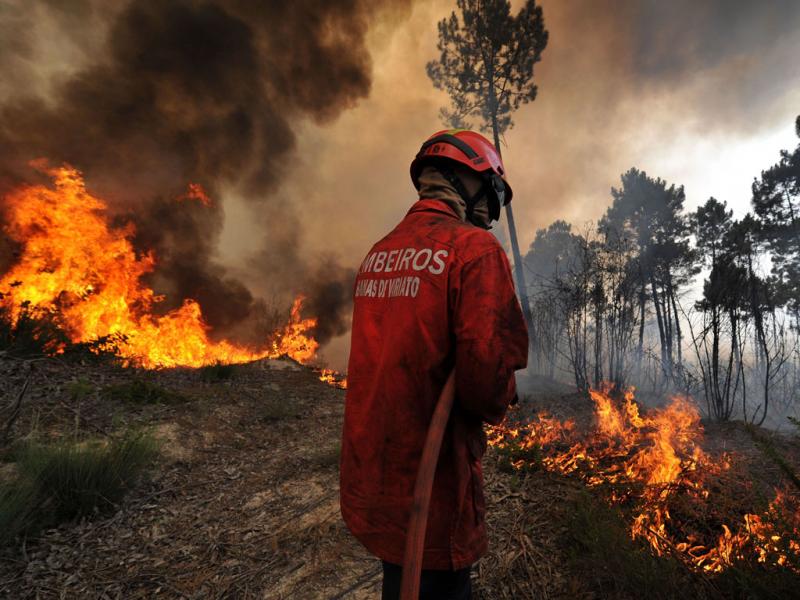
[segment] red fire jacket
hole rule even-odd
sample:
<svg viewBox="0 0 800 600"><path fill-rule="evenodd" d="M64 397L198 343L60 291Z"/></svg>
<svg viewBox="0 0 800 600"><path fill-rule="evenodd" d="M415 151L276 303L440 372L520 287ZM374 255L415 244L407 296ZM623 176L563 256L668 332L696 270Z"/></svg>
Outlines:
<svg viewBox="0 0 800 600"><path fill-rule="evenodd" d="M515 393L514 371L526 367L528 338L506 256L496 239L488 232L461 221L447 205L437 200L418 201L399 225L373 247L362 264L356 282L341 461L341 513L351 532L371 553L391 563L402 564L414 485L424 442L438 396L451 369L456 368L456 402L445 436L434 480L423 562L423 569L461 569L475 562L487 549L481 458L486 446L481 422L499 423Z"/></svg>

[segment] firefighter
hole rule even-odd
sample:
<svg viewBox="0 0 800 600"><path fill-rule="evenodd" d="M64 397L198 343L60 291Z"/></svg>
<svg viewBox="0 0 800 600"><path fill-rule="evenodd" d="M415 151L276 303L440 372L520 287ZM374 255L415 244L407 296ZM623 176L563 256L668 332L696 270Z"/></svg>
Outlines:
<svg viewBox="0 0 800 600"><path fill-rule="evenodd" d="M420 598L440 600L470 598L470 566L488 550L481 459L486 447L483 423L499 424L516 393L514 372L527 366L528 338L524 319L515 292L506 254L488 229L512 195L500 156L492 144L481 135L464 129L434 133L424 144L411 165L411 178L420 195L403 220L371 249L361 265L356 280L341 463L340 500L343 519L354 536L373 554L383 561L383 600L398 598L404 549L415 480L425 439L438 396L452 368L456 374L456 398L436 468L423 555Z"/></svg>

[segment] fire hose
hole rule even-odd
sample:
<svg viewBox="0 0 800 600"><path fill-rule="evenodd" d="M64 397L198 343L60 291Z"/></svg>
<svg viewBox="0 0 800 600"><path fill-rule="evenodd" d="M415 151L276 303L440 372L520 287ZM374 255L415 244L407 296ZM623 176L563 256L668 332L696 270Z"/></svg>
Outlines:
<svg viewBox="0 0 800 600"><path fill-rule="evenodd" d="M450 374L441 393L434 411L425 441L414 490L413 502L408 526L402 573L400 600L418 600L426 529L434 477L444 435L454 401L455 389L455 369Z"/></svg>

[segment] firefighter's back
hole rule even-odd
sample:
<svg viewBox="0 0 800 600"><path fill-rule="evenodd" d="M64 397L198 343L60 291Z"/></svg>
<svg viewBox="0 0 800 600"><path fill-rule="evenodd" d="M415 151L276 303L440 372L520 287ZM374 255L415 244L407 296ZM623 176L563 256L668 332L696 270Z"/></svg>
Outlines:
<svg viewBox="0 0 800 600"><path fill-rule="evenodd" d="M369 251L360 268L355 285L353 323L342 453L342 513L351 530L373 553L390 562L401 563L404 537L422 447L439 392L454 363L453 308L458 301L460 268L482 252L503 252L493 235L460 220L444 203L425 200L418 202L400 224ZM463 497L464 475L454 468L440 468L454 460L446 438L436 477L432 510L450 513L430 520L426 546L427 568L453 568L452 530Z"/></svg>

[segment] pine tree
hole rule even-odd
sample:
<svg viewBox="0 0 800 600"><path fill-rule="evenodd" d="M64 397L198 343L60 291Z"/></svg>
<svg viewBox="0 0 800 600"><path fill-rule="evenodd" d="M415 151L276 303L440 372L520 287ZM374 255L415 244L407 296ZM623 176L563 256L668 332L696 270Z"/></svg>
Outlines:
<svg viewBox="0 0 800 600"><path fill-rule="evenodd" d="M457 0L458 13L454 12L438 24L440 58L427 64L427 72L436 88L446 90L452 100L452 110L442 109L442 117L453 127L471 128L470 119L477 118L481 129L492 134L496 148L500 153L500 138L513 124L511 114L523 104L533 101L538 91L533 79L534 68L548 42L548 33L545 28L541 7L537 6L535 0L527 0L518 14L512 16L510 3L506 0ZM521 304L530 330L532 323L523 268L511 205L505 206Z"/></svg>
<svg viewBox="0 0 800 600"><path fill-rule="evenodd" d="M752 188L752 203L755 213L761 222L760 235L770 251L780 304L785 305L794 315L796 320L800 323L800 143L793 152L783 150L780 154L780 161L762 173L761 178L754 181ZM800 138L800 116L796 122L797 134Z"/></svg>

